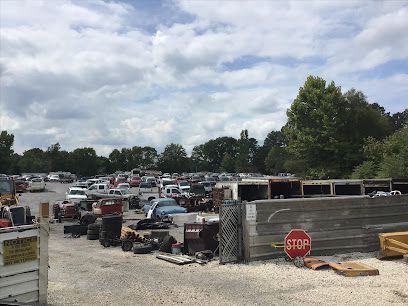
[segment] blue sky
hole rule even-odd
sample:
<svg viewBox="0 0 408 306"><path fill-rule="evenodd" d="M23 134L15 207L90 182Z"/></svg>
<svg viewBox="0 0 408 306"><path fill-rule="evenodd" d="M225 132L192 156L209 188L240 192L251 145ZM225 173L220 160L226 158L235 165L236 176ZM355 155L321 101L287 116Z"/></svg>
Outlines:
<svg viewBox="0 0 408 306"><path fill-rule="evenodd" d="M152 146L161 151L169 142L181 143L190 153L194 146L219 136L239 137L240 130L245 129L261 143L269 131L280 129L286 122L286 112L308 75L318 75L341 86L343 91L354 88L363 92L371 102L377 102L393 114L408 107L408 5L403 1L187 1L40 1L18 1L6 0L0 3L0 130L6 129L15 135L15 150L20 153L32 147L46 148L57 141L67 150L88 146L94 147L99 155L108 155L115 147Z"/></svg>

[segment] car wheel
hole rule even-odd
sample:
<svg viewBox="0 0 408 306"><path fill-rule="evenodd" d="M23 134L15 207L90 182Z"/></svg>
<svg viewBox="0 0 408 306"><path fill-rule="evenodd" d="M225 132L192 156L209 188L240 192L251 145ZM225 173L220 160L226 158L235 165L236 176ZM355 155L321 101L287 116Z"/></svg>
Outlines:
<svg viewBox="0 0 408 306"><path fill-rule="evenodd" d="M129 239L126 239L122 241L121 246L122 250L126 252L131 251L133 247L133 241Z"/></svg>

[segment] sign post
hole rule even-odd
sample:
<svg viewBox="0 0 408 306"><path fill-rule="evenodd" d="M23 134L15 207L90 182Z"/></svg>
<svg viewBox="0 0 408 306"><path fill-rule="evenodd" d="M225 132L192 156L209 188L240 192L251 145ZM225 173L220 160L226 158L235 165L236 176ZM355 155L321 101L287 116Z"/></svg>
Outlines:
<svg viewBox="0 0 408 306"><path fill-rule="evenodd" d="M284 242L284 249L289 258L293 260L295 265L299 267L304 266L304 262L303 258L310 253L311 249L311 238L304 230L298 229L294 229L289 232L286 236Z"/></svg>

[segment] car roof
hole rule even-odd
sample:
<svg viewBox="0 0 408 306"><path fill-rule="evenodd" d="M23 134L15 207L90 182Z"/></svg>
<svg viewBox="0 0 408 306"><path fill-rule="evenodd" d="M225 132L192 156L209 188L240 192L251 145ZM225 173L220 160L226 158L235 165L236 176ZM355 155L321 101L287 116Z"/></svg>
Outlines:
<svg viewBox="0 0 408 306"><path fill-rule="evenodd" d="M176 202L176 200L171 198L161 198L157 199L151 200L158 203L169 201L174 202Z"/></svg>
<svg viewBox="0 0 408 306"><path fill-rule="evenodd" d="M76 187L70 187L69 190L81 190L82 192L83 188L77 187Z"/></svg>
<svg viewBox="0 0 408 306"><path fill-rule="evenodd" d="M166 185L166 188L177 188L180 186L176 185Z"/></svg>

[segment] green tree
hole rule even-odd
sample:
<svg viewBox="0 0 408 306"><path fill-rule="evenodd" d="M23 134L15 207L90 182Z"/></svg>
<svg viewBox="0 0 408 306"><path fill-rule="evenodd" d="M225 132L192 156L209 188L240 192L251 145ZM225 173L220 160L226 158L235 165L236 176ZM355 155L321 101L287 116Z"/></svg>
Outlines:
<svg viewBox="0 0 408 306"><path fill-rule="evenodd" d="M45 153L45 156L48 161L48 171L69 171L69 156L68 152L64 151L61 151L61 147L59 143L58 143L50 145Z"/></svg>
<svg viewBox="0 0 408 306"><path fill-rule="evenodd" d="M89 147L81 148L76 149L70 154L71 166L72 172L78 175L87 176L91 176L96 174L98 169L97 155L94 149Z"/></svg>
<svg viewBox="0 0 408 306"><path fill-rule="evenodd" d="M265 160L265 167L269 174L271 174L275 175L281 172L286 172L285 165L287 153L287 149L284 147L277 146L273 146L269 151L267 156Z"/></svg>
<svg viewBox="0 0 408 306"><path fill-rule="evenodd" d="M373 161L369 160L367 160L362 163L354 168L352 173L351 178L356 179L372 179L377 177L378 171L378 164Z"/></svg>
<svg viewBox="0 0 408 306"><path fill-rule="evenodd" d="M120 151L118 149L114 149L110 154L109 157L110 163L111 161L112 170L117 171L123 171L125 170L124 163L122 160L122 156Z"/></svg>
<svg viewBox="0 0 408 306"><path fill-rule="evenodd" d="M228 153L230 156L235 158L237 153L237 146L238 144L236 139L232 137L218 137L218 138L211 140L204 144L204 153L209 167L210 168L206 170L215 171L219 171L221 164L225 154Z"/></svg>
<svg viewBox="0 0 408 306"><path fill-rule="evenodd" d="M34 149L30 149L23 152L23 155L18 164L19 168L20 168L21 172L48 172L48 163L45 152L39 148L32 148Z"/></svg>
<svg viewBox="0 0 408 306"><path fill-rule="evenodd" d="M226 153L225 153L222 161L220 167L220 171L223 172L228 172L230 173L235 172L235 161L233 157L230 154Z"/></svg>
<svg viewBox="0 0 408 306"><path fill-rule="evenodd" d="M3 173L8 174L11 169L11 164L13 151L12 148L14 141L14 135L10 133L9 135L7 131L1 131L0 136L0 173Z"/></svg>
<svg viewBox="0 0 408 306"><path fill-rule="evenodd" d="M282 130L278 131L271 131L266 137L262 146L258 148L254 158L254 165L257 171L264 173L271 172L267 168L266 164L266 160L269 152L273 147L286 147L288 143L285 135ZM284 158L286 159L287 154Z"/></svg>
<svg viewBox="0 0 408 306"><path fill-rule="evenodd" d="M395 131L402 129L404 127L408 126L408 108L402 112L398 112L392 115L392 119Z"/></svg>
<svg viewBox="0 0 408 306"><path fill-rule="evenodd" d="M395 133L387 139L384 143L384 150L383 159L380 165L379 177L404 178L408 178L408 127L405 127Z"/></svg>
<svg viewBox="0 0 408 306"><path fill-rule="evenodd" d="M333 177L344 177L351 173L352 169L363 161L363 155L362 148L364 139L370 136L377 139L382 139L392 133L392 123L391 118L379 104L369 104L362 93L353 89L342 95L340 87L336 86L334 82L326 85L326 81L318 77L309 76L287 113L288 121L285 131L289 141L289 151L293 154L294 158L304 160L306 173L312 176Z"/></svg>
<svg viewBox="0 0 408 306"><path fill-rule="evenodd" d="M174 173L175 172L180 173L190 168L188 162L187 154L184 148L179 144L170 143L172 144L167 145L162 153L159 158L158 164L161 171L166 172Z"/></svg>
<svg viewBox="0 0 408 306"><path fill-rule="evenodd" d="M238 148L237 155L235 161L236 166L235 167L236 171L241 172L250 172L255 170L254 163L254 158L258 149L257 141L253 138L249 138L248 130L242 130L240 134L240 138L238 141Z"/></svg>

